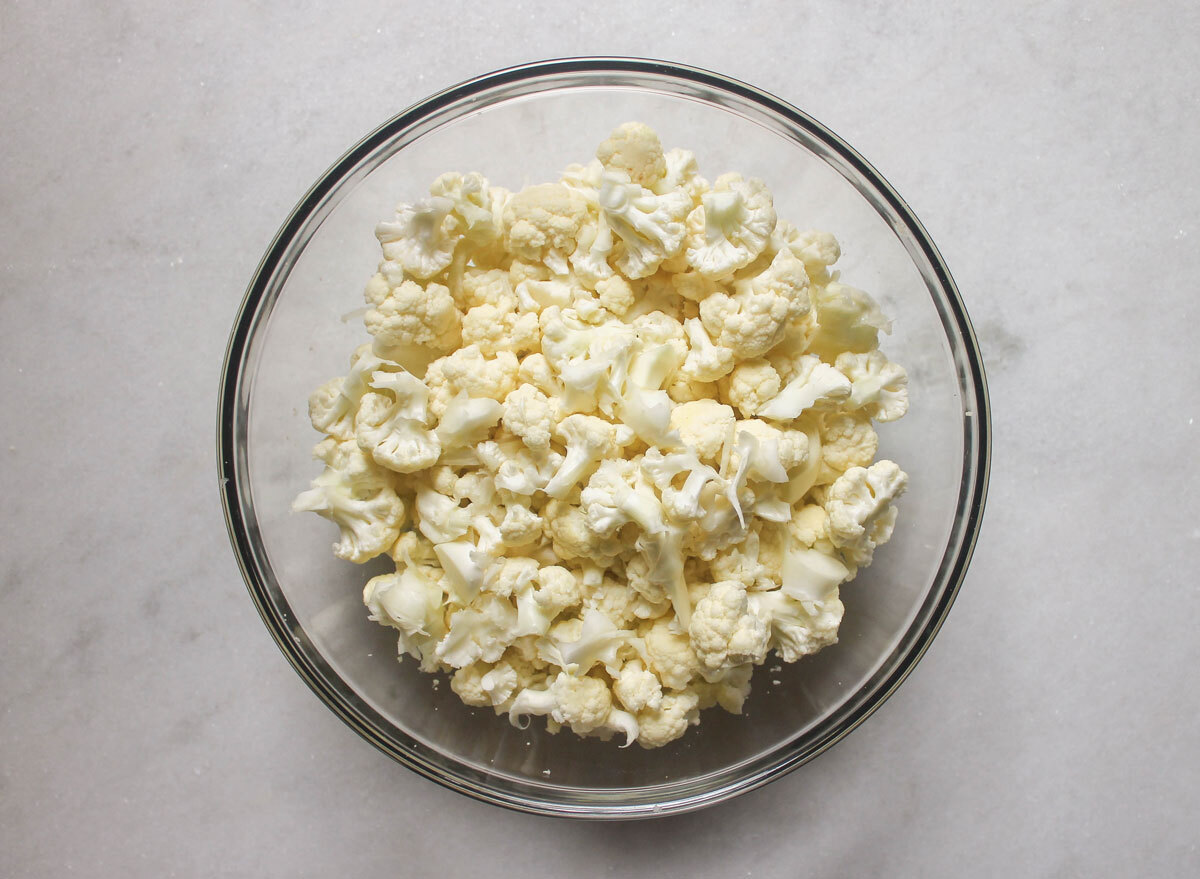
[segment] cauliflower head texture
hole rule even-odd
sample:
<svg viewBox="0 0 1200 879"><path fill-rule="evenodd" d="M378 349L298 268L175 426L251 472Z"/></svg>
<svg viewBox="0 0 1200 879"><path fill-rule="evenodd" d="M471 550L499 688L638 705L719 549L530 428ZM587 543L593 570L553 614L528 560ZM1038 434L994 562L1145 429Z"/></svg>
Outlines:
<svg viewBox="0 0 1200 879"><path fill-rule="evenodd" d="M756 668L773 658L791 663L835 643L844 609L839 595L893 535L908 477L892 460L878 460L878 425L903 417L909 406L908 373L878 350L890 323L870 294L840 282L838 239L781 219L766 181L726 172L708 183L693 152L664 147L652 127L631 121L615 128L587 161L567 166L560 178L510 192L475 172L450 171L376 227L380 262L364 288L366 341L353 352L347 374L321 383L307 400L322 469L292 507L327 519L338 531L333 553L347 562L384 564L362 587L366 615L395 634L398 657L442 676L464 704L491 710L511 722L649 748L670 746L715 707L742 714Z"/></svg>

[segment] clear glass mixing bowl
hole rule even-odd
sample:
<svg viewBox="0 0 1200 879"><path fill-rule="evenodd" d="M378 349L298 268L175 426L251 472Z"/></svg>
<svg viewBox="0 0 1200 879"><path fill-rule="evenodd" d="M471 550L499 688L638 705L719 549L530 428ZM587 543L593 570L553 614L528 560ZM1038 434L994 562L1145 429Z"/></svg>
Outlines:
<svg viewBox="0 0 1200 879"><path fill-rule="evenodd" d="M710 72L655 61L593 58L550 61L497 72L441 92L395 117L349 150L305 195L270 245L246 294L229 342L221 389L218 442L221 488L231 539L252 598L283 653L322 700L361 736L409 768L474 798L526 811L569 816L622 818L681 812L709 805L766 783L821 753L863 721L905 678L941 626L964 576L981 519L989 470L989 412L980 354L959 295L934 245L906 204L863 158L824 126L775 97ZM897 460L912 478L892 541L877 553L876 563L841 591L846 610L839 644L776 673L759 668L744 717L712 709L681 740L654 752L544 731L537 722L521 731L488 710L468 708L409 661L397 663L394 636L366 618L360 588L381 566L354 567L331 556L332 527L315 516L289 513L290 502L318 471L309 450L318 437L308 424L305 398L321 382L346 370L348 354L365 339L360 319L340 319L362 305L361 292L379 257L372 227L401 201L419 197L434 178L447 170L475 170L510 190L555 178L568 162L585 161L612 128L627 120L642 120L660 132L664 145L691 148L709 179L729 169L766 180L782 218L835 233L844 248L839 266L846 281L873 293L896 323L883 347L910 372L911 410L902 421L880 426L880 455Z"/></svg>

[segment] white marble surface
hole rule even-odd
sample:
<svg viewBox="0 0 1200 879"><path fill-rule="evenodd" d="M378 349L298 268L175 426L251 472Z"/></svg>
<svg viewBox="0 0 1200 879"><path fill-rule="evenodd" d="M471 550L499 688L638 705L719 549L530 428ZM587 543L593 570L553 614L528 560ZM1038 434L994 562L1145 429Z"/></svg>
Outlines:
<svg viewBox="0 0 1200 879"><path fill-rule="evenodd" d="M62 4L7 1L0 10L0 334L3 569L0 584L0 874L5 876L432 875L991 876L1198 875L1200 508L1197 504L1200 376L1192 341L1199 318L1198 14L1193 4L1040 3L960 5L780 3L735 13L735 4L692 1L652 15L623 0L568 15L551 4L371 3ZM597 53L652 55L706 66L755 83L803 107L856 145L908 199L942 248L975 321L990 370L996 442L990 506L971 574L944 630L908 683L859 730L828 754L771 786L719 808L655 823L595 826L518 815L475 803L416 777L361 742L312 696L278 653L248 601L225 536L215 481L213 438L219 366L229 326L261 252L302 191L356 138L427 92L489 69L539 57Z"/></svg>

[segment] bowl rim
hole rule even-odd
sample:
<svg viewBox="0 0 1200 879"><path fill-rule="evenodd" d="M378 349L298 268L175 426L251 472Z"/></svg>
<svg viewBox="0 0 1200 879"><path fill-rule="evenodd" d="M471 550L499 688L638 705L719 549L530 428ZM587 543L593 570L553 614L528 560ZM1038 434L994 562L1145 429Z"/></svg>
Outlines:
<svg viewBox="0 0 1200 879"><path fill-rule="evenodd" d="M912 210L880 173L840 137L795 106L744 82L698 67L647 58L611 56L585 56L537 61L496 70L446 88L398 113L357 142L319 177L289 214L262 257L244 294L227 344L220 382L216 430L219 490L231 545L245 584L266 627L293 668L321 700L356 733L395 760L430 780L477 800L528 813L581 818L626 819L691 812L761 787L811 760L848 735L885 702L913 670L940 629L962 585L978 537L986 501L991 459L991 414L983 362L978 343L957 288L936 246ZM243 510L243 488L248 479L244 452L238 449L236 426L247 412L246 368L261 303L294 238L338 183L381 145L449 105L496 88L549 77L584 73L621 75L646 74L738 97L804 130L868 183L875 194L899 217L928 262L950 318L961 339L966 374L959 381L973 392L973 410L964 411L964 446L966 455L957 509L966 517L940 593L915 634L923 613L917 614L892 652L902 654L879 681L879 670L862 685L870 694L839 717L839 709L812 728L820 735L797 737L749 761L752 771L742 771L726 783L660 801L598 803L517 793L498 789L489 777L450 757L457 772L430 759L427 748L395 727L364 702L335 690L316 649L293 614L280 610L269 594L257 560L258 525L253 509ZM955 540L953 528L942 564L943 571Z"/></svg>

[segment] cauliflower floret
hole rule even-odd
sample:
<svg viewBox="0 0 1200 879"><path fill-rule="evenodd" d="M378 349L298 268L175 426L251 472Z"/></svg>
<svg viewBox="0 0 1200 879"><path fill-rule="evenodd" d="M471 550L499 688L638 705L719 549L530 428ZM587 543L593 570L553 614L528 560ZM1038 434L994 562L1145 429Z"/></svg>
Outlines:
<svg viewBox="0 0 1200 879"><path fill-rule="evenodd" d="M578 235L588 215L586 200L558 182L527 187L508 200L503 213L503 240L507 250L522 260L542 262L557 274L564 275L569 271L566 257L575 251Z"/></svg>
<svg viewBox="0 0 1200 879"><path fill-rule="evenodd" d="M511 433L519 437L530 450L539 453L549 450L551 437L557 418L557 407L547 395L531 384L522 384L508 394L504 400L503 426Z"/></svg>
<svg viewBox="0 0 1200 879"><path fill-rule="evenodd" d="M351 359L350 370L345 377L332 379L318 387L309 397L309 416L314 429L340 440L349 440L355 436L355 414L363 395L370 391L370 383L377 372L402 369L399 365L382 359L375 355L370 344L364 344L357 349Z"/></svg>
<svg viewBox="0 0 1200 879"><path fill-rule="evenodd" d="M780 572L781 590L796 601L823 602L835 595L840 584L853 577L853 573L832 554L832 547L817 549L794 547L786 551Z"/></svg>
<svg viewBox="0 0 1200 879"><path fill-rule="evenodd" d="M458 347L461 341L461 317L447 286L431 282L424 287L411 280L406 280L391 289L386 298L367 312L364 319L367 331L373 336L375 349L381 356L396 360L408 355L413 348L423 347L440 354Z"/></svg>
<svg viewBox="0 0 1200 879"><path fill-rule="evenodd" d="M615 243L612 231L602 212L585 222L578 235L576 248L569 258L576 278L586 289L597 289L600 282L617 276L609 262Z"/></svg>
<svg viewBox="0 0 1200 879"><path fill-rule="evenodd" d="M518 441L509 441L503 445L492 443L480 443L476 448L476 453L487 468L495 474L494 481L496 488L515 495L531 497L545 486L562 464L563 456L557 452L551 451L543 455L536 455Z"/></svg>
<svg viewBox="0 0 1200 879"><path fill-rule="evenodd" d="M702 515L701 498L702 491L709 482L721 479L716 470L700 461L695 451L678 452L665 455L656 448L652 448L641 457L640 466L660 493L663 509L674 522L686 522L696 520ZM677 477L686 474L681 485Z"/></svg>
<svg viewBox="0 0 1200 879"><path fill-rule="evenodd" d="M484 707L493 705L491 694L484 690L482 683L484 676L493 669L491 663L475 662L457 669L451 677L450 685L452 689L466 705L477 707Z"/></svg>
<svg viewBox="0 0 1200 879"><path fill-rule="evenodd" d="M756 444L749 466L748 474L750 478L778 483L789 482L789 472L807 461L809 456L809 443L807 435L803 431L791 429L780 429L756 418L736 422L735 438L746 432L755 437ZM736 469L741 465L736 443L731 453L730 466Z"/></svg>
<svg viewBox="0 0 1200 879"><path fill-rule="evenodd" d="M734 368L737 361L734 351L726 347L714 344L699 318L690 318L684 322L684 328L690 344L689 351L680 376L694 382L713 382L729 374Z"/></svg>
<svg viewBox="0 0 1200 879"><path fill-rule="evenodd" d="M607 671L618 666L617 653L634 633L627 630L621 630L602 612L592 607L584 611L582 617L561 623L551 628L548 638L539 643L539 652L549 663L575 675L585 674L597 663L603 665Z"/></svg>
<svg viewBox="0 0 1200 879"><path fill-rule="evenodd" d="M370 620L395 628L399 633L399 646L401 650L424 664L432 659L437 640L444 635L445 627L442 619L441 606L444 595L436 568L417 565L410 560L404 563L403 570L374 577L364 587L363 600L370 613Z"/></svg>
<svg viewBox="0 0 1200 879"><path fill-rule="evenodd" d="M498 565L495 573L490 579L488 591L500 596L507 597L520 593L528 586L534 582L539 570L539 566L536 560L525 556L516 556L503 559Z"/></svg>
<svg viewBox="0 0 1200 879"><path fill-rule="evenodd" d="M451 614L448 620L448 632L437 645L435 653L439 660L454 668L460 668L482 659L486 662L496 662L514 638L517 626L517 610L507 598L484 592L468 607Z"/></svg>
<svg viewBox="0 0 1200 879"><path fill-rule="evenodd" d="M416 492L415 501L415 517L418 530L433 544L441 544L455 540L465 535L470 527L471 511L460 507L456 500L425 486L419 486Z"/></svg>
<svg viewBox="0 0 1200 879"><path fill-rule="evenodd" d="M740 582L746 589L757 587L771 588L767 575L767 569L760 561L760 538L757 532L751 531L742 543L717 553L710 562L710 574L716 581L727 580Z"/></svg>
<svg viewBox="0 0 1200 879"><path fill-rule="evenodd" d="M874 350L864 354L846 352L839 355L834 365L853 385L846 405L852 409L862 408L874 419L880 422L889 422L901 418L908 410L907 374L904 368L892 362L880 351Z"/></svg>
<svg viewBox="0 0 1200 879"><path fill-rule="evenodd" d="M368 392L362 399L355 420L355 434L358 445L381 465L401 473L412 473L431 467L441 454L441 445L437 436L426 429L420 420L405 417L398 411L403 407L388 395Z"/></svg>
<svg viewBox="0 0 1200 879"><path fill-rule="evenodd" d="M760 407L758 413L760 417L783 421L792 421L805 411L812 408L826 409L837 406L847 400L851 393L851 381L838 370L813 355L803 355L790 363L793 374L788 383L775 397Z"/></svg>
<svg viewBox="0 0 1200 879"><path fill-rule="evenodd" d="M651 608L638 593L629 588L627 584L606 576L599 585L592 588L585 599L585 607L597 610L619 627L631 624L636 620L644 618L643 614Z"/></svg>
<svg viewBox="0 0 1200 879"><path fill-rule="evenodd" d="M618 455L621 449L630 444L634 437L633 431L625 425L617 425L594 416L575 414L563 419L557 426L555 435L566 443L566 456L560 468L543 490L549 497L561 499L567 495L598 461Z"/></svg>
<svg viewBox="0 0 1200 879"><path fill-rule="evenodd" d="M493 428L501 419L503 408L496 400L484 397L476 398L469 397L466 391L460 391L458 395L449 402L441 416L435 432L443 451L466 448L485 439Z"/></svg>
<svg viewBox="0 0 1200 879"><path fill-rule="evenodd" d="M678 431L684 446L695 453L702 462L715 463L720 461L725 444L732 436L736 418L733 408L710 399L705 399L678 404L671 413L670 427Z"/></svg>
<svg viewBox="0 0 1200 879"><path fill-rule="evenodd" d="M702 517L688 525L685 549L703 560L710 561L716 553L745 539L748 532L746 523L740 512L741 508L752 507L755 495L743 484L739 485L737 479L708 482L701 491ZM731 488L737 492L738 501L736 505L730 500Z"/></svg>
<svg viewBox="0 0 1200 879"><path fill-rule="evenodd" d="M599 280L595 286L598 303L614 315L619 316L625 315L635 303L636 299L634 291L628 281L623 277L615 275L609 278Z"/></svg>
<svg viewBox="0 0 1200 879"><path fill-rule="evenodd" d="M794 511L790 520L787 524L789 534L802 546L810 548L821 546L832 548L829 537L826 511L822 505L809 503Z"/></svg>
<svg viewBox="0 0 1200 879"><path fill-rule="evenodd" d="M649 561L643 555L635 555L625 563L625 578L630 588L638 594L651 606L665 606L668 600L666 586L656 578L652 578ZM653 617L643 617L648 619Z"/></svg>
<svg viewBox="0 0 1200 879"><path fill-rule="evenodd" d="M510 721L517 726L521 726L521 718L526 715L548 715L555 723L568 726L579 735L587 735L604 725L613 709L611 695L608 685L600 679L588 676L575 676L562 671L545 690L524 689L518 693L509 710Z"/></svg>
<svg viewBox="0 0 1200 879"><path fill-rule="evenodd" d="M907 475L892 461L880 460L867 467L851 467L830 486L825 503L830 539L848 561L859 567L870 564L875 548L890 539L896 519L897 511L893 503L907 488Z"/></svg>
<svg viewBox="0 0 1200 879"><path fill-rule="evenodd" d="M686 631L676 631L671 620L660 618L651 625L644 635L645 648L651 669L666 687L677 690L683 690L692 679L700 673L700 664Z"/></svg>
<svg viewBox="0 0 1200 879"><path fill-rule="evenodd" d="M878 449L878 437L871 425L870 420L864 413L827 413L820 420L820 440L821 468L816 482L823 484L831 482L841 474L853 467L866 467L872 462Z"/></svg>
<svg viewBox="0 0 1200 879"><path fill-rule="evenodd" d="M803 317L811 307L808 293L809 281L802 263L788 249L777 253L768 268L760 274L733 283L733 295L723 292L715 292L705 297L699 304L700 319L715 344L733 351L738 359L756 358L763 355L780 342L789 323Z"/></svg>
<svg viewBox="0 0 1200 879"><path fill-rule="evenodd" d="M717 705L732 714L741 714L746 699L750 693L754 664L748 663L722 671L719 677L712 681L696 681L691 688L699 698L699 706L701 710Z"/></svg>
<svg viewBox="0 0 1200 879"><path fill-rule="evenodd" d="M464 312L483 305L491 305L503 311L516 309L517 299L509 273L501 269L485 269L469 265L455 284L450 288L457 307Z"/></svg>
<svg viewBox="0 0 1200 879"><path fill-rule="evenodd" d="M513 548L527 546L536 542L543 536L543 520L527 506L517 503L511 503L506 506L505 516L499 527L502 540L506 547Z"/></svg>
<svg viewBox="0 0 1200 879"><path fill-rule="evenodd" d="M520 361L518 373L518 378L521 383L530 384L549 396L557 396L562 390L548 362L542 353L535 353L527 356Z"/></svg>
<svg viewBox="0 0 1200 879"><path fill-rule="evenodd" d="M494 305L484 304L470 309L462 318L462 341L464 345L476 345L485 356L494 356L503 350L519 356L537 349L540 344L540 328L537 313L518 314L512 310L505 310Z"/></svg>
<svg viewBox="0 0 1200 879"><path fill-rule="evenodd" d="M512 657L506 651L506 658L501 660L480 678L479 687L488 698L491 704L500 711L506 710L516 692L526 687L538 685L544 682L544 675L535 672L529 664Z"/></svg>
<svg viewBox="0 0 1200 879"><path fill-rule="evenodd" d="M838 630L844 611L843 604L835 593L823 602L804 602L793 599L781 590L769 592L755 593L749 599L757 605L760 613L768 615L771 621L771 638L770 647L786 662L795 662L803 656L815 653L824 647L836 643Z"/></svg>
<svg viewBox="0 0 1200 879"><path fill-rule="evenodd" d="M641 660L634 658L624 663L612 686L613 693L627 710L636 713L648 708L654 710L661 708L663 696L661 683L653 673L647 670Z"/></svg>
<svg viewBox="0 0 1200 879"><path fill-rule="evenodd" d="M684 327L678 320L661 311L652 311L633 318L631 325L643 350L651 347L666 346L670 349L676 362L682 364L688 355L689 347Z"/></svg>
<svg viewBox="0 0 1200 879"><path fill-rule="evenodd" d="M761 357L740 362L729 375L722 378L718 384L722 398L742 412L747 417L755 415L762 406L778 394L782 386L780 376L768 360Z"/></svg>
<svg viewBox="0 0 1200 879"><path fill-rule="evenodd" d="M670 399L678 403L689 402L706 399L715 399L718 395L718 385L714 382L703 382L691 381L682 372L675 375L667 390Z"/></svg>
<svg viewBox="0 0 1200 879"><path fill-rule="evenodd" d="M429 392L428 406L433 416L440 419L453 399L462 391L472 398L487 398L501 402L516 386L518 363L516 356L510 351L500 351L495 358L485 358L476 345L461 348L446 356L432 362L427 369L424 380Z"/></svg>
<svg viewBox="0 0 1200 879"><path fill-rule="evenodd" d="M684 220L692 205L686 193L676 190L660 196L619 174L604 173L599 194L599 201L606 223L621 241L622 251L615 261L616 267L629 279L645 278L655 273L663 262L681 252L684 240Z"/></svg>
<svg viewBox="0 0 1200 879"><path fill-rule="evenodd" d="M547 566L540 569L535 578L537 586L534 598L539 606L554 616L566 609L578 606L583 601L584 595L581 580L569 570L561 566Z"/></svg>
<svg viewBox="0 0 1200 879"><path fill-rule="evenodd" d="M801 231L789 223L780 220L773 235L772 249L777 250L787 248L804 262L807 272L814 283L824 286L830 281L831 276L828 270L841 256L840 245L834 236L827 232L812 230Z"/></svg>
<svg viewBox="0 0 1200 879"><path fill-rule="evenodd" d="M610 535L626 524L635 524L644 532L655 534L665 530L662 507L656 494L635 460L621 459L603 460L581 492L581 504L589 529L601 535Z"/></svg>
<svg viewBox="0 0 1200 879"><path fill-rule="evenodd" d="M393 220L379 223L376 227L375 234L381 245L385 259L394 263L410 276L424 280L439 274L449 266L461 235L458 231L458 220L452 214L455 204L450 198L434 197L411 204L401 204L397 209Z"/></svg>
<svg viewBox="0 0 1200 879"><path fill-rule="evenodd" d="M870 295L863 291L835 282L831 282L823 288L816 288L812 295L816 325L808 344L809 351L827 360L833 359L843 352L865 353L877 348L879 330L890 333L891 324Z"/></svg>
<svg viewBox="0 0 1200 879"><path fill-rule="evenodd" d="M762 181L754 178L745 180L736 174L727 174L717 178L711 191L701 194L701 205L691 211L687 218L687 260L689 265L708 277L723 278L748 265L765 250L776 224L777 219L770 192Z"/></svg>
<svg viewBox="0 0 1200 879"><path fill-rule="evenodd" d="M646 124L635 122L629 122L621 125L612 132L607 140L601 143L596 152L596 156L606 170L624 172L630 180L644 187L651 188L663 177L666 168L662 146L657 133Z"/></svg>
<svg viewBox="0 0 1200 879"><path fill-rule="evenodd" d="M589 528L583 511L577 506L551 499L542 510L544 528L549 532L554 553L562 559L586 558L606 564L627 548L617 535L604 536L596 534Z"/></svg>
<svg viewBox="0 0 1200 879"><path fill-rule="evenodd" d="M647 707L636 715L640 731L637 740L642 747L649 749L663 746L681 737L686 731L688 727L699 723L698 705L699 699L695 692L683 692L664 695L659 709Z"/></svg>
<svg viewBox="0 0 1200 879"><path fill-rule="evenodd" d="M511 193L499 187L491 187L484 176L476 172L465 174L451 172L439 176L430 187L430 194L436 198L447 198L452 204L451 212L457 221L457 230L476 251L497 243L500 235L500 214Z"/></svg>
<svg viewBox="0 0 1200 879"><path fill-rule="evenodd" d="M341 538L334 546L334 554L339 558L356 563L362 563L387 551L397 540L404 521L405 506L393 487L385 469L366 456L354 441L345 441L331 448L326 457L326 470L312 481L310 489L300 494L293 503L292 510L314 512L335 523L341 532Z"/></svg>
<svg viewBox="0 0 1200 879"><path fill-rule="evenodd" d="M693 649L706 675L745 663L761 663L766 655L770 634L768 619L748 607L746 586L734 579L715 583L703 599L695 605L688 628Z"/></svg>
<svg viewBox="0 0 1200 879"><path fill-rule="evenodd" d="M701 195L709 189L709 184L698 172L698 166L694 154L687 149L674 148L664 153L664 175L649 188L660 194L679 189L685 190L694 205L699 204Z"/></svg>

